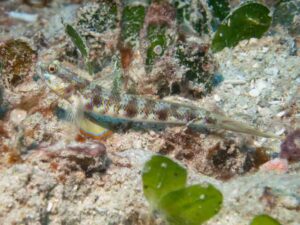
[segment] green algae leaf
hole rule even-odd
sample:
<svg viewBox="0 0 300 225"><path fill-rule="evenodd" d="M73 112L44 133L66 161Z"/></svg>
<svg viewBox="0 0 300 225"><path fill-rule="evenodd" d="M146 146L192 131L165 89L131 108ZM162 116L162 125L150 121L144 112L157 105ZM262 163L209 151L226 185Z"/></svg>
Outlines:
<svg viewBox="0 0 300 225"><path fill-rule="evenodd" d="M80 35L71 25L67 24L65 28L65 31L71 39L74 45L78 48L82 55L85 59L88 57L88 49L84 42L82 37Z"/></svg>
<svg viewBox="0 0 300 225"><path fill-rule="evenodd" d="M86 68L87 69L89 74L92 75L94 74L94 68L91 62L89 61L88 56L88 48L85 43L83 39L80 35L71 25L67 24L66 23L65 31L71 39L73 43L79 50L84 59Z"/></svg>
<svg viewBox="0 0 300 225"><path fill-rule="evenodd" d="M143 169L142 174L143 186L144 194L147 199L155 209L160 199L169 192L177 190L185 187L187 178L187 173L186 169L181 166L165 156L155 155L146 163Z"/></svg>
<svg viewBox="0 0 300 225"><path fill-rule="evenodd" d="M262 214L264 215L259 215L255 217L252 221L250 225L281 225L277 220L267 215Z"/></svg>
<svg viewBox="0 0 300 225"><path fill-rule="evenodd" d="M259 38L269 29L272 19L270 15L270 10L265 6L261 4L253 2L244 4L227 16L222 23L218 28L213 38L212 43L212 50L215 52L220 51L226 47L233 47L239 43L239 41L252 38Z"/></svg>
<svg viewBox="0 0 300 225"><path fill-rule="evenodd" d="M92 62L88 61L85 62L86 68L87 69L89 74L92 75L94 74L94 65L93 67Z"/></svg>
<svg viewBox="0 0 300 225"><path fill-rule="evenodd" d="M138 41L140 31L142 28L144 23L144 19L146 14L146 10L145 6L141 5L132 5L134 6L129 5L125 6L123 10L121 27L122 27L121 35L121 39L127 44L134 46Z"/></svg>
<svg viewBox="0 0 300 225"><path fill-rule="evenodd" d="M223 199L222 193L217 189L213 186L209 184L205 184L201 185L194 185L175 191L171 192L163 197L159 203L158 207L170 224L175 225L199 225L203 223L218 213L222 205Z"/></svg>

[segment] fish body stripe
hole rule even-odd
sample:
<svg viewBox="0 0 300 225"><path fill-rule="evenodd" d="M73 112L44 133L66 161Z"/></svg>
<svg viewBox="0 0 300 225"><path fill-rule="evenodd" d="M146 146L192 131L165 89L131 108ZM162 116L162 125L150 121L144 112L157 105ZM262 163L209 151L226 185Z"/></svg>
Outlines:
<svg viewBox="0 0 300 225"><path fill-rule="evenodd" d="M155 122L155 121L160 122L181 124L185 124L192 120L197 119L201 120L205 118L206 112L205 110L192 106L188 106L186 105L159 100L150 99L128 94L124 94L122 95L111 92L100 87L94 87L96 88L83 93L83 95L85 102L85 110L88 111L114 117L117 117L125 119L134 121Z"/></svg>

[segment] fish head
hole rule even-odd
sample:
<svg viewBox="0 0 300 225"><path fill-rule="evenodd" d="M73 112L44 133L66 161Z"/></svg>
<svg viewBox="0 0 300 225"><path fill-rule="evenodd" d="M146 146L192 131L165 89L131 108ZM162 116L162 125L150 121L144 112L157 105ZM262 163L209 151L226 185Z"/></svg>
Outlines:
<svg viewBox="0 0 300 225"><path fill-rule="evenodd" d="M67 89L71 84L69 80L65 78L68 76L66 75L62 69L59 61L57 60L53 60L55 61L47 62L42 62L38 64L38 71L39 75L44 81L50 89L56 92L60 93Z"/></svg>
<svg viewBox="0 0 300 225"><path fill-rule="evenodd" d="M88 80L80 76L71 69L59 61L58 60L54 60L50 62L43 62L39 63L40 76L45 82L50 89L56 92L60 92L67 89L70 91L70 89L77 90L75 91L80 91L86 88L90 83Z"/></svg>

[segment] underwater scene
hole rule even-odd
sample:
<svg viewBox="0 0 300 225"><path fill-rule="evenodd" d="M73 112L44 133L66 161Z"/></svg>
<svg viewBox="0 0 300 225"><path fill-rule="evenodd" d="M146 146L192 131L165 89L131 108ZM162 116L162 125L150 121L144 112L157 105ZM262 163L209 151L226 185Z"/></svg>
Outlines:
<svg viewBox="0 0 300 225"><path fill-rule="evenodd" d="M9 0L0 0L0 225L300 225L300 0Z"/></svg>

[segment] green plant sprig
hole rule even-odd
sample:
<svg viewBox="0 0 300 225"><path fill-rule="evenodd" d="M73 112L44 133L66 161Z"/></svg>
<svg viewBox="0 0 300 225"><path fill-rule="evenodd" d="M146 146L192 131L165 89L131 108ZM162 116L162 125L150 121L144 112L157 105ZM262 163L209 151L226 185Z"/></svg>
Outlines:
<svg viewBox="0 0 300 225"><path fill-rule="evenodd" d="M258 38L262 37L264 33L268 30L271 24L272 18L270 14L270 10L265 6L259 3L254 2L250 1L243 4L235 10L230 13L222 22L215 33L212 40L212 45L211 47L213 52L217 52L220 51L226 47L233 47L237 45L240 41L252 38Z"/></svg>
<svg viewBox="0 0 300 225"><path fill-rule="evenodd" d="M281 225L277 220L273 218L268 215L262 214L263 215L259 215L255 217L252 221L250 225Z"/></svg>
<svg viewBox="0 0 300 225"><path fill-rule="evenodd" d="M211 184L199 184L188 186L186 185L187 177L187 173L186 169L165 156L155 155L146 163L143 169L142 175L144 195L152 207L163 215L163 216L171 225L200 225L218 213L221 208L223 200L222 193Z"/></svg>
<svg viewBox="0 0 300 225"><path fill-rule="evenodd" d="M65 30L66 34L70 37L72 41L75 46L80 52L84 60L87 70L91 76L92 74L93 76L93 67L90 61L89 60L89 50L85 42L78 32L69 24L66 24L65 26Z"/></svg>

